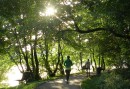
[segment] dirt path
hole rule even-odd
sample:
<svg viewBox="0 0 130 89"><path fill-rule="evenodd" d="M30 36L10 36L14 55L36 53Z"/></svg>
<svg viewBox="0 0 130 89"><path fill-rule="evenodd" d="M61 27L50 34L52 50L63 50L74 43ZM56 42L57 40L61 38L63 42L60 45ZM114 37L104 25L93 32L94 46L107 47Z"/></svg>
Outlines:
<svg viewBox="0 0 130 89"><path fill-rule="evenodd" d="M81 89L80 84L81 86L81 81L86 78L87 78L85 74L79 74L77 75L72 75L70 76L70 80L69 84L66 83L65 78L66 77L59 79L57 79L53 81L49 81L41 84L35 89Z"/></svg>

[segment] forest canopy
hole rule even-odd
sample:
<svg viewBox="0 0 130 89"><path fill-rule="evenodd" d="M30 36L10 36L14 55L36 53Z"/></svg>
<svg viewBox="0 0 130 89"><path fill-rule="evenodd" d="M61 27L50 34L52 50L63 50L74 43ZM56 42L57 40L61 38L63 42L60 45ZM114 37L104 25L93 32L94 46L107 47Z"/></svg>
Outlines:
<svg viewBox="0 0 130 89"><path fill-rule="evenodd" d="M70 55L75 64L81 68L82 68L83 63L88 57L94 65L93 69L100 67L110 67L114 66L118 68L123 68L124 63L128 69L130 66L130 54L129 56L130 50L130 26L129 28L130 22L130 1L128 0L68 0L16 0L18 1L12 0L0 0L0 52L1 64L5 59L9 65L5 64L7 66L12 66L11 62L18 67L21 73L28 71L31 73L31 80L41 80L41 72L47 72L48 76L50 77L54 76L58 74L64 74L63 67L64 69L63 63L67 55Z"/></svg>

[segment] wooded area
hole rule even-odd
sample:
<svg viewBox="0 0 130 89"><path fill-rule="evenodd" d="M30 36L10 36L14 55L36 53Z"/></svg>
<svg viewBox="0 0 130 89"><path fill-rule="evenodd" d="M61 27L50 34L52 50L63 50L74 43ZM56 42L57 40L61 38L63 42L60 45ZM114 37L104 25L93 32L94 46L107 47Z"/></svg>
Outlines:
<svg viewBox="0 0 130 89"><path fill-rule="evenodd" d="M105 69L115 67L121 69L127 68L129 71L130 65L130 7L129 9L130 4L130 0L16 0L0 0L0 65L1 63L0 72L0 81L2 81L4 76L11 66L16 65L19 69L21 73L29 72L30 74L28 81L36 81L41 79L41 73L46 72L50 78L59 74L64 74L64 68L63 63L67 55L70 55L72 60L76 66L80 64L79 68L82 68L84 62L89 58L93 64L93 70L96 70L96 68L101 67ZM47 15L45 12L48 7L52 7L56 10L54 15Z"/></svg>

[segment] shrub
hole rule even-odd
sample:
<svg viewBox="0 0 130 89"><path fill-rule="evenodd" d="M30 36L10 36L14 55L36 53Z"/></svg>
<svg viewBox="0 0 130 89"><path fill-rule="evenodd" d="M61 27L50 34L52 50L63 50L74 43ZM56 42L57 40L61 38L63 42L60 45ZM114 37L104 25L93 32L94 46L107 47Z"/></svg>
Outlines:
<svg viewBox="0 0 130 89"><path fill-rule="evenodd" d="M96 84L96 80L99 78L95 77L92 77L94 78L88 78L87 80L83 81L81 85L82 89L98 89L96 87L98 86L93 86Z"/></svg>
<svg viewBox="0 0 130 89"><path fill-rule="evenodd" d="M111 72L113 73L104 73L99 77L94 77L87 79L84 81L83 81L81 85L82 89L130 89L130 80L124 80L120 75L115 73L116 72Z"/></svg>

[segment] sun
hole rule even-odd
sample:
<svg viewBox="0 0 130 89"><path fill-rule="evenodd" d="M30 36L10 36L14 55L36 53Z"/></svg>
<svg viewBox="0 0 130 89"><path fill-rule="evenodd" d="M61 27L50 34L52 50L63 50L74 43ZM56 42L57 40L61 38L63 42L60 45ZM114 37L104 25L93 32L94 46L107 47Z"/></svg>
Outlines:
<svg viewBox="0 0 130 89"><path fill-rule="evenodd" d="M57 9L52 5L50 5L50 2L45 8L44 10L39 12L39 15L42 16L55 16L56 12L57 14Z"/></svg>
<svg viewBox="0 0 130 89"><path fill-rule="evenodd" d="M50 16L54 15L57 11L54 7L47 7L45 12L46 16Z"/></svg>

